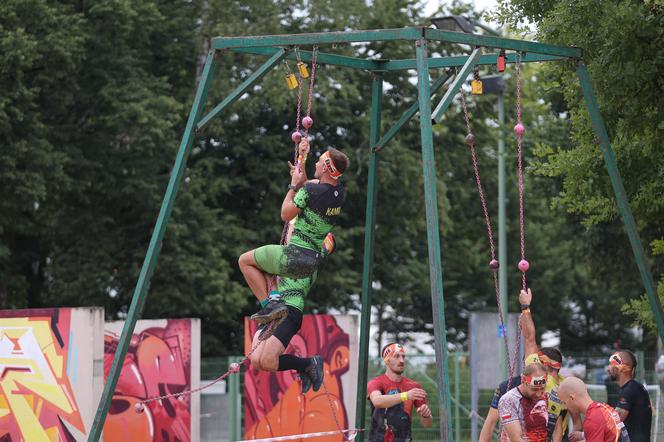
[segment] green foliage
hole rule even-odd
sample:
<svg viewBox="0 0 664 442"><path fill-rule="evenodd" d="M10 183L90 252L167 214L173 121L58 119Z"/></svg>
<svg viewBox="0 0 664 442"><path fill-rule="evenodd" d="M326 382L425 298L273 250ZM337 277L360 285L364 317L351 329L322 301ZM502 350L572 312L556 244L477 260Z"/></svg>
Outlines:
<svg viewBox="0 0 664 442"><path fill-rule="evenodd" d="M662 147L664 105L660 97L664 85L661 78L664 60L664 10L656 2L587 0L574 2L533 2L529 0L502 1L502 18L505 23L514 25L525 18L536 23L539 29L537 38L544 42L581 47L609 133L629 200L642 238L655 246L664 235L662 220L664 216L664 151ZM556 100L571 124L570 143L565 145L550 145L539 153L542 159L537 168L538 173L562 179L562 188L553 203L580 218L587 229L585 235L590 236L597 247L587 249L582 258L590 263L593 274L603 278L593 280L608 289L612 301L633 299L643 290L622 229L609 180L572 67L567 63L547 65L544 73L548 96ZM652 324L642 302L632 300L623 311L635 314L641 324ZM652 262L655 274L662 277L664 262L659 252ZM659 292L664 290L660 280Z"/></svg>

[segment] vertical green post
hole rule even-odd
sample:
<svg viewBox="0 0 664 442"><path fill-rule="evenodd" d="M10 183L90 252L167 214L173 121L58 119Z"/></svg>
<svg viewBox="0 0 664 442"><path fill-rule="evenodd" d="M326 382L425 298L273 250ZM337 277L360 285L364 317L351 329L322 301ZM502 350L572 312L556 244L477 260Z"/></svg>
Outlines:
<svg viewBox="0 0 664 442"><path fill-rule="evenodd" d="M635 221L631 212L622 181L617 166L615 155L612 149L606 128L598 106L588 71L584 64L580 62L577 68L577 73L590 115L593 128L598 138L617 203L619 211L623 220L632 249L646 292L659 334L660 339L664 344L664 323L661 304L656 289L652 274L646 260L646 256L637 230Z"/></svg>
<svg viewBox="0 0 664 442"><path fill-rule="evenodd" d="M506 197L505 168L505 155L504 128L505 120L504 97L502 90L498 93L498 113L499 127L498 150L498 258L500 265L498 273L500 295L499 300L502 310L505 328L509 323L508 285L507 282L507 251L506 228ZM503 343L502 339L498 338L501 379L507 379L508 375L508 370L507 368L509 356Z"/></svg>
<svg viewBox="0 0 664 442"><path fill-rule="evenodd" d="M460 405L461 401L460 396L460 367L459 360L460 354L458 353L453 354L454 362L454 369L455 371L454 376L455 386L454 384L455 408L455 417L454 434L456 442L460 442Z"/></svg>
<svg viewBox="0 0 664 442"><path fill-rule="evenodd" d="M241 415L242 397L240 389L240 377L242 374L241 372L233 376L228 377L228 394L229 428L229 439L232 441L240 440L242 438L241 419ZM244 358L235 356L228 357L229 366L233 363L238 363Z"/></svg>
<svg viewBox="0 0 664 442"><path fill-rule="evenodd" d="M449 381L448 374L448 361L443 291L437 196L436 185L437 183L433 144L430 93L429 69L427 55L427 39L419 39L416 44L416 59L418 78L418 95L421 135L422 149L422 156L426 210L430 281L433 311L433 317L435 344L435 351L437 366L437 380L439 387L440 441L449 442L449 430L451 426Z"/></svg>
<svg viewBox="0 0 664 442"><path fill-rule="evenodd" d="M365 415L368 362L369 336L371 317L371 303L373 272L376 203L377 191L378 155L371 147L378 142L380 135L383 85L383 72L373 72L372 93L372 104L370 125L368 185L365 221L365 232L362 282L359 360L355 427L361 429L365 427ZM357 442L362 442L365 434L361 431L356 437Z"/></svg>
<svg viewBox="0 0 664 442"><path fill-rule="evenodd" d="M125 321L112 364L88 438L88 442L97 442L102 434L104 423L111 401L137 320L143 308L150 282L156 263L168 222L181 180L184 172L195 134L194 129L207 99L207 91L213 75L215 60L215 51L209 51L185 130L158 217L133 295L128 315Z"/></svg>

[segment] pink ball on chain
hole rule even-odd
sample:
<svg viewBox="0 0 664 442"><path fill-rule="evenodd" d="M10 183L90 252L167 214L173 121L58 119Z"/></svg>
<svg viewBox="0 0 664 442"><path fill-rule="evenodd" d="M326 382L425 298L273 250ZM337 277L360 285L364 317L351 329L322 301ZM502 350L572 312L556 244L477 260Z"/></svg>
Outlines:
<svg viewBox="0 0 664 442"><path fill-rule="evenodd" d="M490 269L495 272L496 271L499 269L499 261L495 259L492 259L489 264Z"/></svg>
<svg viewBox="0 0 664 442"><path fill-rule="evenodd" d="M525 132L525 126L520 123L519 123L514 126L514 131L515 135L519 137L522 136Z"/></svg>
<svg viewBox="0 0 664 442"><path fill-rule="evenodd" d="M529 270L529 263L527 260L523 259L519 261L518 266L519 270L524 273Z"/></svg>
<svg viewBox="0 0 664 442"><path fill-rule="evenodd" d="M231 363L229 366L229 372L231 373L235 373L239 372L241 367L239 363Z"/></svg>
<svg viewBox="0 0 664 442"><path fill-rule="evenodd" d="M301 132L297 131L295 131L291 134L291 138L293 142L298 143L301 141L302 137L302 136Z"/></svg>
<svg viewBox="0 0 664 442"><path fill-rule="evenodd" d="M142 402L138 402L140 403L135 404L135 412L141 414L139 413L143 413L145 408L144 404Z"/></svg>
<svg viewBox="0 0 664 442"><path fill-rule="evenodd" d="M465 141L468 146L473 146L475 141L475 138L473 134L469 132L465 138Z"/></svg>
<svg viewBox="0 0 664 442"><path fill-rule="evenodd" d="M313 120L311 117L307 116L302 119L302 124L304 128L309 129L313 124Z"/></svg>

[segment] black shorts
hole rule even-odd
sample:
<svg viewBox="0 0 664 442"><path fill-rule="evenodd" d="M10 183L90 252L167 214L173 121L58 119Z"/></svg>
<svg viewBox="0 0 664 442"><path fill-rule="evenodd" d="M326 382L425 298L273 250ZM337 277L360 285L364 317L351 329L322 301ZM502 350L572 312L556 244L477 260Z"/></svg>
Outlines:
<svg viewBox="0 0 664 442"><path fill-rule="evenodd" d="M290 341L299 330L302 324L303 314L300 310L292 306L288 305L288 315L274 331L273 336L277 337L284 347L284 348L288 347ZM260 325L259 330L260 330L269 325L269 323Z"/></svg>

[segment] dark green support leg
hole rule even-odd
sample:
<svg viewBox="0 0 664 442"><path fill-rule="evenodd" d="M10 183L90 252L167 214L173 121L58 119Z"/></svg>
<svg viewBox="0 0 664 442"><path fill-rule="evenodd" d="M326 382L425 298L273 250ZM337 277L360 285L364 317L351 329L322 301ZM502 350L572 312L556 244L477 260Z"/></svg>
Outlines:
<svg viewBox="0 0 664 442"><path fill-rule="evenodd" d="M643 246L637 230L635 221L631 212L622 181L617 166L615 155L612 149L606 128L598 106L590 78L587 69L583 63L578 63L577 72L583 93L591 118L593 128L598 138L619 210L625 226L632 249L646 292L657 327L661 342L664 344L664 324L662 310L662 306L658 297L653 277L648 264Z"/></svg>
<svg viewBox="0 0 664 442"><path fill-rule="evenodd" d="M436 170L434 157L429 81L429 69L427 55L427 42L424 38L417 41L418 96L422 147L422 156L425 194L430 281L433 311L433 318L435 342L435 351L437 367L437 378L439 389L440 440L444 442L450 441L449 432L451 425L451 411L448 369L448 361L443 291L441 255L436 184Z"/></svg>
<svg viewBox="0 0 664 442"><path fill-rule="evenodd" d="M133 331L144 304L151 279L171 212L186 165L195 134L195 127L206 101L208 88L213 75L215 60L215 51L209 51L185 130L158 217L150 242L133 296L131 304L114 357L111 369L106 382L87 442L97 442L102 434L104 422L115 390Z"/></svg>
<svg viewBox="0 0 664 442"><path fill-rule="evenodd" d="M365 225L364 255L363 266L361 305L360 340L356 414L355 427L361 429L365 427L365 415L368 362L369 338L371 315L371 303L373 272L374 244L375 230L375 218L377 190L378 154L371 148L369 163L367 199ZM370 139L369 146L373 146L377 142L380 135L383 85L383 74L375 71L372 86L372 104L370 128ZM356 437L357 442L362 442L365 434L361 432Z"/></svg>

